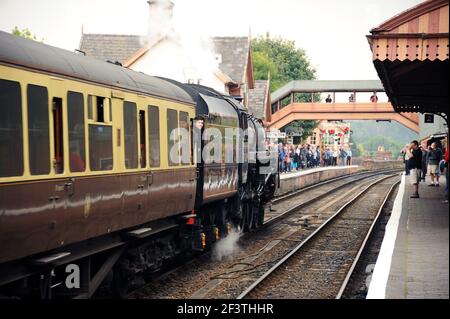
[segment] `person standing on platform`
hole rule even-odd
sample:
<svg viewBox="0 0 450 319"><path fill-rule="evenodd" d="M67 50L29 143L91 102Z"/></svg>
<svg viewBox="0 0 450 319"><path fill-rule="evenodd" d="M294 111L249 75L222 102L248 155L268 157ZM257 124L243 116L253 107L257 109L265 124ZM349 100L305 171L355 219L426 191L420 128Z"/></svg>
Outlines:
<svg viewBox="0 0 450 319"><path fill-rule="evenodd" d="M300 150L298 145L296 148L295 146L294 153L294 166L297 171L299 170L300 156Z"/></svg>
<svg viewBox="0 0 450 319"><path fill-rule="evenodd" d="M332 99L330 94L328 94L327 98L325 100L326 103L332 103Z"/></svg>
<svg viewBox="0 0 450 319"><path fill-rule="evenodd" d="M421 145L418 147L421 149L422 153L422 164L421 181L425 181L425 180L427 172L427 161L428 153L426 149Z"/></svg>
<svg viewBox="0 0 450 319"><path fill-rule="evenodd" d="M419 193L418 191L421 178L422 155L422 151L419 148L419 142L414 139L406 150L406 154L408 157L408 166L410 173L410 181L413 186L413 194L409 197L414 198L419 198Z"/></svg>
<svg viewBox="0 0 450 319"><path fill-rule="evenodd" d="M328 162L328 166L333 166L333 153L331 149L329 147L328 150L328 158L329 156Z"/></svg>
<svg viewBox="0 0 450 319"><path fill-rule="evenodd" d="M293 145L290 145L289 148L289 155L291 162L291 171L292 171L296 170L295 155L295 150Z"/></svg>
<svg viewBox="0 0 450 319"><path fill-rule="evenodd" d="M430 147L428 157L428 165L427 169L430 174L431 180L431 184L427 185L430 186L435 187L439 187L439 179L440 173L439 168L439 164L442 159L443 156L442 151L435 142L433 142Z"/></svg>
<svg viewBox="0 0 450 319"><path fill-rule="evenodd" d="M307 149L306 144L302 146L301 150L301 154L302 168L303 169L307 168L307 157L308 153Z"/></svg>
<svg viewBox="0 0 450 319"><path fill-rule="evenodd" d="M287 172L291 172L291 164L290 151L289 144L285 146L285 164L286 170Z"/></svg>
<svg viewBox="0 0 450 319"><path fill-rule="evenodd" d="M346 158L347 154L342 147L340 150L340 156L341 166L345 166L346 164Z"/></svg>
<svg viewBox="0 0 450 319"><path fill-rule="evenodd" d="M315 152L316 154L316 166L319 167L320 167L321 163L321 154L319 146L316 146Z"/></svg>
<svg viewBox="0 0 450 319"><path fill-rule="evenodd" d="M352 152L350 147L347 151L347 165L351 165Z"/></svg>
<svg viewBox="0 0 450 319"><path fill-rule="evenodd" d="M286 162L285 164L286 158L286 153L285 148L282 143L279 144L280 156L280 165L281 165L280 169L281 173L285 173L286 171Z"/></svg>
<svg viewBox="0 0 450 319"><path fill-rule="evenodd" d="M307 151L306 157L307 163L307 168L311 168L312 164L312 156L311 147L308 143L307 147L306 151Z"/></svg>
<svg viewBox="0 0 450 319"><path fill-rule="evenodd" d="M312 153L312 165L313 167L317 167L318 166L317 162L318 164L318 160L316 148L313 144L311 151Z"/></svg>
<svg viewBox="0 0 450 319"><path fill-rule="evenodd" d="M408 158L407 151L409 147L409 144L406 144L404 148L401 151L403 159L403 161L405 169L405 175L409 175L410 171L409 173Z"/></svg>

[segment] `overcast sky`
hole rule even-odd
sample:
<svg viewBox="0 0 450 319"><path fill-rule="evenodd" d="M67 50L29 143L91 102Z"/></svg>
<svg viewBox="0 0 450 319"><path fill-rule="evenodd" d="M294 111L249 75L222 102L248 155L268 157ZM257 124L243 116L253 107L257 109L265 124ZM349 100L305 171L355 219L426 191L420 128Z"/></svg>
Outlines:
<svg viewBox="0 0 450 319"><path fill-rule="evenodd" d="M253 38L269 32L270 36L278 36L295 41L297 47L304 48L312 64L318 69L318 79L378 79L371 60L371 52L365 36L373 28L395 15L423 1L419 0L258 0L174 0L174 28L181 33L204 38L210 36L241 36L248 35L250 30ZM45 43L70 50L78 48L83 24L84 33L136 34L143 35L147 32L148 4L143 0L0 0L0 30L10 32L17 25L20 29L28 27L39 39L43 38Z"/></svg>

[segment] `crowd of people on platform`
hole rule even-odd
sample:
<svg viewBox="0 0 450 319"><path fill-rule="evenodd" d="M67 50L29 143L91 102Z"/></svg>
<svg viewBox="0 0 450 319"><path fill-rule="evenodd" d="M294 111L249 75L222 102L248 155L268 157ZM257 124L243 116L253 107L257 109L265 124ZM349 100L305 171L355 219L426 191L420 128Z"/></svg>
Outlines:
<svg viewBox="0 0 450 319"><path fill-rule="evenodd" d="M278 148L278 159L280 172L283 173L297 171L321 166L323 167L340 165L341 166L351 165L352 153L350 149L344 150L344 148L335 149L337 148L323 147L321 148L313 144L298 144L298 145L286 143L287 144L279 143Z"/></svg>
<svg viewBox="0 0 450 319"><path fill-rule="evenodd" d="M445 201L448 202L448 161L449 157L448 148L443 151L441 144L437 142L432 143L426 147L419 145L418 141L414 141L410 144L406 144L404 148L401 151L405 165L405 175L410 176L410 181L414 188L413 194L410 196L413 198L419 198L418 186L420 182L425 181L427 174L430 176L430 180L429 187L440 187L439 180L441 175L446 173Z"/></svg>

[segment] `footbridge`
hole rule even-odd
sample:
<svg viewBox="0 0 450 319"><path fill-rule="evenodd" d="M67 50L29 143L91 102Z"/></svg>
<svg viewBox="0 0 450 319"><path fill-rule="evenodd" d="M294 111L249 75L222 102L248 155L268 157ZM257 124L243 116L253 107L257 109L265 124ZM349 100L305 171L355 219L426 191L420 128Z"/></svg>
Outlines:
<svg viewBox="0 0 450 319"><path fill-rule="evenodd" d="M266 116L269 128L279 129L296 120L365 120L396 121L416 132L419 132L419 119L417 114L411 113L397 113L392 105L389 101L383 102L378 101L377 93L385 92L382 83L378 80L359 80L355 81L351 80L336 81L314 80L297 80L289 83L272 94L270 110L266 110ZM341 93L346 92L349 96L348 101L342 101L336 102L336 93ZM323 101L320 97L324 93L328 93L328 102Z"/></svg>

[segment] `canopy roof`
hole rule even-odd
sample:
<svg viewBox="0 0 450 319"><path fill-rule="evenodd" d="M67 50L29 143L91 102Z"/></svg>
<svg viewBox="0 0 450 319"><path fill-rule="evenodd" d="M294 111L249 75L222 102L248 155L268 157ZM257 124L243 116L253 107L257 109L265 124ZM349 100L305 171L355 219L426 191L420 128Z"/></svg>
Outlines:
<svg viewBox="0 0 450 319"><path fill-rule="evenodd" d="M397 112L448 113L448 87L449 35L449 0L431 0L424 2L393 17L370 31L371 35L367 36L373 55L373 62L379 76L390 100Z"/></svg>

